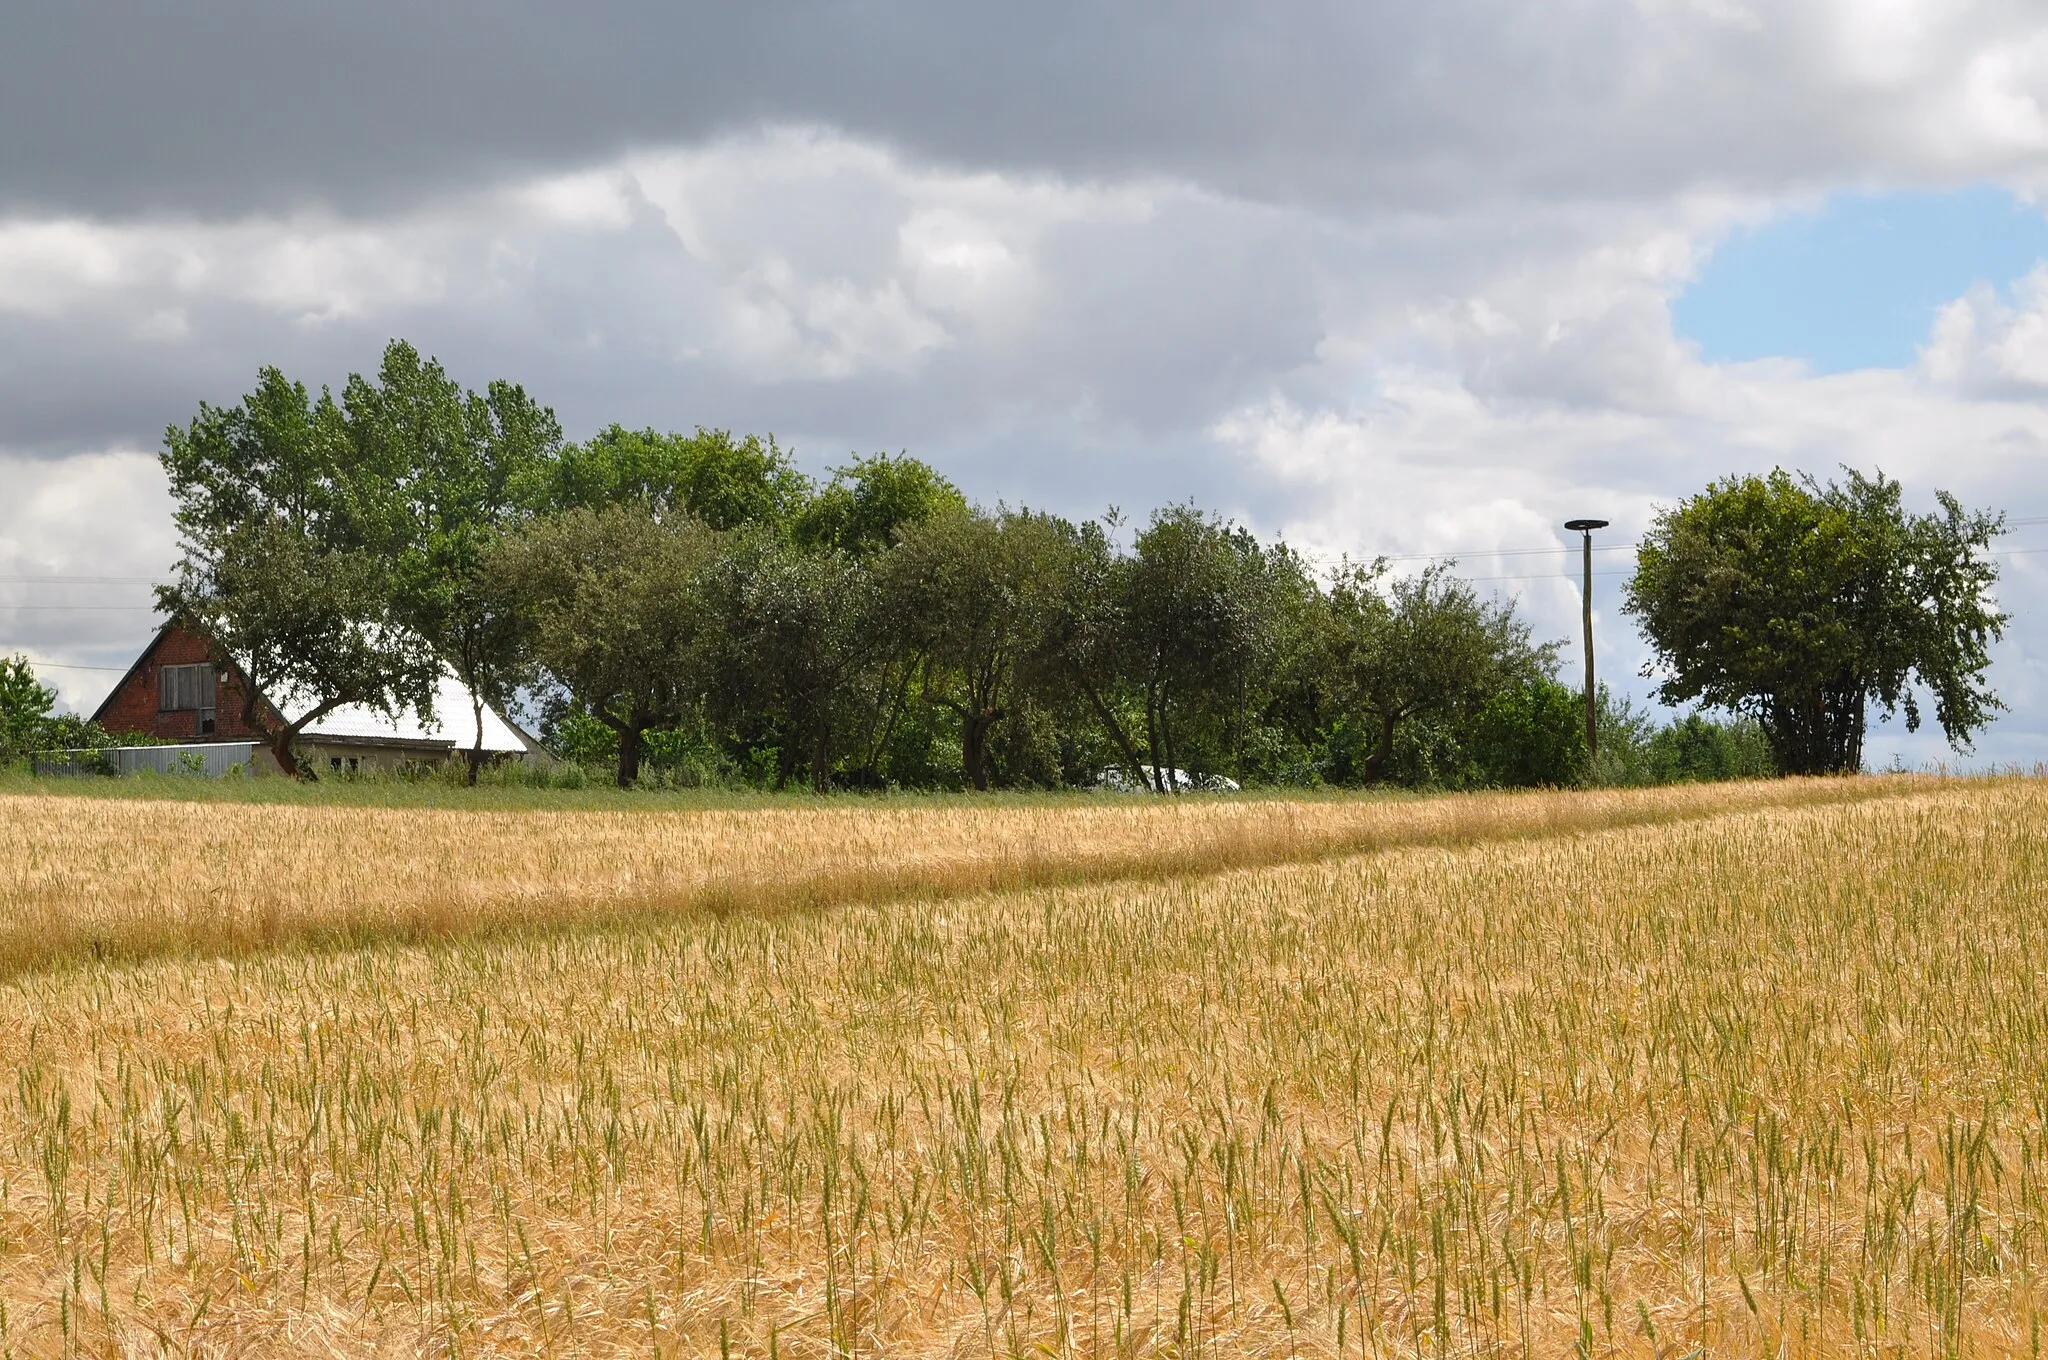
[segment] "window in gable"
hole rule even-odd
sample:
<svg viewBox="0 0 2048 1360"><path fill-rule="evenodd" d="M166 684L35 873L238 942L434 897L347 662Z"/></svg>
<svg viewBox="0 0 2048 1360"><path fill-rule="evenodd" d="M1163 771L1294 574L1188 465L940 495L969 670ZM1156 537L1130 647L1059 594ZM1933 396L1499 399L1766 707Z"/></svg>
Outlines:
<svg viewBox="0 0 2048 1360"><path fill-rule="evenodd" d="M160 711L211 711L216 707L217 679L213 666L203 664L164 666L159 673Z"/></svg>

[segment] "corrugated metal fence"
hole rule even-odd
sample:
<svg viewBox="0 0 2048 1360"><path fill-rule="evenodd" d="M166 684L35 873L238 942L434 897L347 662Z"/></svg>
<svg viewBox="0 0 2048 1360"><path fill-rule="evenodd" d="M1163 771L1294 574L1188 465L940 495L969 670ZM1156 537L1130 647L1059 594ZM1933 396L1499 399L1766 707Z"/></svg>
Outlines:
<svg viewBox="0 0 2048 1360"><path fill-rule="evenodd" d="M252 771L257 742L224 742L218 743L63 750L35 753L32 758L34 772L39 775L128 775L147 771L162 774L184 774L213 778Z"/></svg>

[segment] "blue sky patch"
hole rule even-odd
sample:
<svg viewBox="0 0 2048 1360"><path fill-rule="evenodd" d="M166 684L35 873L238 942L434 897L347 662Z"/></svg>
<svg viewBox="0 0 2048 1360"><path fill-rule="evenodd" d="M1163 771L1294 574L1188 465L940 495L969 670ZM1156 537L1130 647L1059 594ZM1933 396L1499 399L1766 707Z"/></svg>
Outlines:
<svg viewBox="0 0 2048 1360"><path fill-rule="evenodd" d="M1699 277L1671 307L1677 334L1699 342L1704 359L1721 363L1777 356L1803 358L1821 373L1909 365L1926 339L1937 309L1982 281L2002 289L2048 256L2048 217L2000 188L1981 186L1942 193L1838 194L1816 212L1790 215L1730 237L1706 263Z"/></svg>

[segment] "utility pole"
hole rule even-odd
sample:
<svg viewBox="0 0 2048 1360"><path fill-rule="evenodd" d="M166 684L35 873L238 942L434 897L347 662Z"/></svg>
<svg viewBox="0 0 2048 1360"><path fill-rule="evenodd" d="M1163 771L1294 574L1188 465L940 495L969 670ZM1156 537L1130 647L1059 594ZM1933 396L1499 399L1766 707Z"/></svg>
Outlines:
<svg viewBox="0 0 2048 1360"><path fill-rule="evenodd" d="M1586 735L1589 763L1597 756L1597 712L1593 636L1591 532L1609 526L1609 521L1597 519L1573 519L1564 526L1568 531L1581 531L1583 553L1582 615L1585 671L1585 687L1584 696Z"/></svg>

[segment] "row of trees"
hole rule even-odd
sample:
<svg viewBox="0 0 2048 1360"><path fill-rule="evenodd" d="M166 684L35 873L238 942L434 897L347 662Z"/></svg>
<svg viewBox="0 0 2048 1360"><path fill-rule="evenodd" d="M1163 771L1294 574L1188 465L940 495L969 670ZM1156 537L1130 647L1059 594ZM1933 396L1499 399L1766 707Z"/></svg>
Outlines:
<svg viewBox="0 0 2048 1360"><path fill-rule="evenodd" d="M652 770L786 785L1056 785L1092 782L1112 766L1165 792L1176 770L1246 782L1566 783L1588 773L1578 703L1553 677L1556 646L1536 643L1510 604L1482 599L1446 565L1398 578L1376 562L1319 574L1290 549L1184 504L1131 524L973 506L937 472L910 456L857 458L815 484L772 439L611 429L572 444L549 411L511 383L468 392L406 343L392 343L377 374L316 395L271 369L237 406L209 407L167 434L165 454L185 556L159 605L198 624L265 691L301 695L297 721L269 731L285 769L299 729L345 703L427 712L439 668L452 668L480 704L529 704L569 755L610 761L622 786ZM1974 550L1996 525L1953 507L1939 523L1903 516L1894 483L1857 479L1840 492L1780 479L1719 485L1664 517L1646 546L1628 604L1672 665L1665 691L1748 713L1784 769L1841 768L1861 752L1830 735L1825 759L1811 757L1810 707L1842 712L1848 689L1914 708L1906 680L1942 658L1963 679L1936 690L1943 728L1966 735L1996 701L1981 687L1982 641L2001 621L1949 597L1989 585ZM1784 506L1802 495L1818 507L1836 575L1752 551L1773 531L1811 538ZM1797 624L1770 618L1775 573L1805 583Z"/></svg>
<svg viewBox="0 0 2048 1360"><path fill-rule="evenodd" d="M510 383L466 392L434 362L397 341L376 374L317 395L272 369L238 406L211 407L168 433L164 455L186 552L160 607L197 624L264 692L300 695L296 721L270 728L271 748L288 770L299 730L345 703L427 712L439 666L451 667L481 704L527 700L572 752L610 756L620 784L635 783L648 763L730 771L776 784L1057 784L1092 781L1110 765L1166 791L1176 770L1243 781L1324 776L1372 783L1403 770L1403 734L1428 724L1474 724L1491 703L1545 728L1546 759L1510 756L1529 777L1558 782L1576 773L1568 721L1526 697L1548 686L1554 648L1534 644L1509 605L1482 599L1444 568L1389 581L1380 566L1351 564L1324 580L1290 550L1186 505L1162 509L1142 525L1074 521L1026 509L977 509L931 468L908 456L857 458L817 486L772 439L611 429L570 444L550 412ZM263 727L253 696L244 721Z"/></svg>

